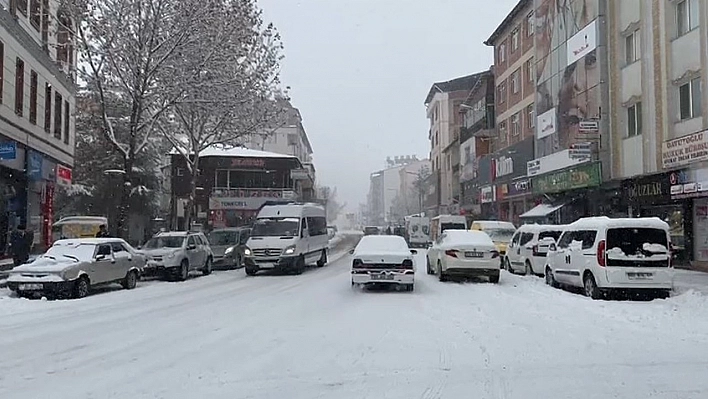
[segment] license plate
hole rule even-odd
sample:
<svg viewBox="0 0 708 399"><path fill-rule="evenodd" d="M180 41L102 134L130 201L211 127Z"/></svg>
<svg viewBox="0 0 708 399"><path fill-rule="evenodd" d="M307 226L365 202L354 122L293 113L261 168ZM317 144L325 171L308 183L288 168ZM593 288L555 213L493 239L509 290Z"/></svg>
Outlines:
<svg viewBox="0 0 708 399"><path fill-rule="evenodd" d="M372 274L371 277L372 280L394 280L394 275L390 274Z"/></svg>
<svg viewBox="0 0 708 399"><path fill-rule="evenodd" d="M43 288L43 284L19 284L18 289L21 290L42 290Z"/></svg>
<svg viewBox="0 0 708 399"><path fill-rule="evenodd" d="M275 268L275 264L273 263L258 263L259 268L264 269L270 269Z"/></svg>
<svg viewBox="0 0 708 399"><path fill-rule="evenodd" d="M648 280L653 279L653 273L627 273L628 279L633 280Z"/></svg>
<svg viewBox="0 0 708 399"><path fill-rule="evenodd" d="M483 252L471 251L466 251L465 253L465 257L472 258L482 258L484 257L484 253Z"/></svg>

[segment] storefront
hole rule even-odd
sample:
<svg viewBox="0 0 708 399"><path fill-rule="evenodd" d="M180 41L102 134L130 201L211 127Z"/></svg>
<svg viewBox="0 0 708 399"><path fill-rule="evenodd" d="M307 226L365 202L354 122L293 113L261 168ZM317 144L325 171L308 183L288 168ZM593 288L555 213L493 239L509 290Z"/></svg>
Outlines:
<svg viewBox="0 0 708 399"><path fill-rule="evenodd" d="M600 215L602 211L598 206L607 198L603 198L604 191L600 190L601 180L601 162L587 162L559 170L531 177L532 192L539 197L543 197L547 205L546 209L554 211L558 215L547 215L556 223L570 223L582 217Z"/></svg>
<svg viewBox="0 0 708 399"><path fill-rule="evenodd" d="M527 164L534 158L534 138L530 137L494 154L491 161L491 178L495 188L495 199L498 211L498 220L508 221L518 224L520 215L524 213L529 207L533 206L532 202L530 186L526 177L527 173Z"/></svg>
<svg viewBox="0 0 708 399"><path fill-rule="evenodd" d="M688 264L693 258L693 194L689 180L689 174L684 170L679 170L623 181L622 186L623 198L628 208L628 214L633 217L658 217L669 224L672 243L676 252L674 260L679 264ZM688 193L684 193L684 185L688 185Z"/></svg>

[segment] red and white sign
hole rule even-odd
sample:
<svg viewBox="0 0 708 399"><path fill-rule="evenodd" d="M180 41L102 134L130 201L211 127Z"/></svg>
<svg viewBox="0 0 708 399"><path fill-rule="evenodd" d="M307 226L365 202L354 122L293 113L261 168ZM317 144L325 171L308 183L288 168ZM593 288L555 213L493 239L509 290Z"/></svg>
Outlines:
<svg viewBox="0 0 708 399"><path fill-rule="evenodd" d="M43 203L42 202L43 212L43 217L42 234L44 239L43 243L47 249L52 245L53 240L52 233L52 227L54 216L53 201L54 203L54 185L50 183L47 183L44 190Z"/></svg>
<svg viewBox="0 0 708 399"><path fill-rule="evenodd" d="M61 165L57 164L56 170L56 174L57 184L64 186L68 186L72 184L72 169L65 167Z"/></svg>

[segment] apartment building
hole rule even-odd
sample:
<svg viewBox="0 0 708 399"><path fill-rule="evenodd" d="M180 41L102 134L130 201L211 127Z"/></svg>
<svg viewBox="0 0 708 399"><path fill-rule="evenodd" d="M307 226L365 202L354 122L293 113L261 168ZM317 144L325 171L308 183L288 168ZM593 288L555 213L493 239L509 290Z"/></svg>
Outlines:
<svg viewBox="0 0 708 399"><path fill-rule="evenodd" d="M435 189L437 197L435 208L430 210L436 214L459 214L460 187L459 183L460 165L460 147L459 134L463 119L460 106L478 82L480 74L473 74L448 81L434 83L431 87L424 102L430 124L428 138L431 144L430 158Z"/></svg>
<svg viewBox="0 0 708 399"><path fill-rule="evenodd" d="M2 193L0 204L0 257L5 253L8 232L21 223L34 231L35 245L39 247L48 245L51 239L51 228L55 185L71 185L71 169L74 163L75 133L74 115L75 103L74 65L76 60L76 53L71 34L73 21L59 9L59 2L54 0L0 0L0 120L0 189Z"/></svg>
<svg viewBox="0 0 708 399"><path fill-rule="evenodd" d="M494 105L496 129L496 134L491 143L489 154L482 155L477 162L478 171L477 184L479 188L482 216L503 220L518 221L519 216L532 206L530 186L527 180L527 163L534 158L534 135L536 123L535 104L536 80L536 60L535 56L536 24L534 0L521 0L517 4L485 42L486 45L494 47L494 63L493 70L495 89L495 100Z"/></svg>
<svg viewBox="0 0 708 399"><path fill-rule="evenodd" d="M649 1L639 0L608 2L608 43L610 62L610 119L615 133L612 137L612 176L621 181L623 204L631 216L657 216L670 223L672 238L678 252L678 262L700 266L708 265L708 98L706 94L708 63L708 43L706 34L708 25L708 0Z"/></svg>

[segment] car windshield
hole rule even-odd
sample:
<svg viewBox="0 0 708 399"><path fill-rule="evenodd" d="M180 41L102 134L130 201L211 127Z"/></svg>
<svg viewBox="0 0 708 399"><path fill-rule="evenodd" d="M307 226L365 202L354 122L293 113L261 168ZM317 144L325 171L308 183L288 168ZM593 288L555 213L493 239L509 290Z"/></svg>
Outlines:
<svg viewBox="0 0 708 399"><path fill-rule="evenodd" d="M185 237L181 236L163 236L161 237L153 237L145 244L144 248L148 249L169 248L181 248Z"/></svg>
<svg viewBox="0 0 708 399"><path fill-rule="evenodd" d="M223 230L216 230L209 233L208 238L210 245L215 246L230 245L237 244L239 239L239 231Z"/></svg>
<svg viewBox="0 0 708 399"><path fill-rule="evenodd" d="M442 223L441 226L441 231L443 232L447 230L465 230L467 226L463 223Z"/></svg>
<svg viewBox="0 0 708 399"><path fill-rule="evenodd" d="M95 244L87 244L55 245L48 249L44 255L42 256L54 259L66 258L81 261L90 261L92 258L95 251Z"/></svg>
<svg viewBox="0 0 708 399"><path fill-rule="evenodd" d="M551 238L557 241L560 236L562 233L562 231L544 231L539 233L539 241L545 238Z"/></svg>
<svg viewBox="0 0 708 399"><path fill-rule="evenodd" d="M510 229L485 229L484 231L488 234L493 241L500 242L505 242L510 241L516 230Z"/></svg>
<svg viewBox="0 0 708 399"><path fill-rule="evenodd" d="M251 235L253 237L273 236L280 237L293 237L299 234L299 218L259 218L254 224Z"/></svg>

